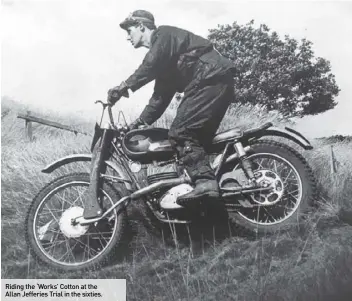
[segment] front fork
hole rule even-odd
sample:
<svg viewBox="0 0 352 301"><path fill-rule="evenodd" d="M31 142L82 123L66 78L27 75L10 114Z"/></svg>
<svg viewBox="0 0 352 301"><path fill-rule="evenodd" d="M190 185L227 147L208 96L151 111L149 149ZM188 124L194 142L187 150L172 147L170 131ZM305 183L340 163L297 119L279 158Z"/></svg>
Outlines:
<svg viewBox="0 0 352 301"><path fill-rule="evenodd" d="M105 129L100 140L93 150L91 165L90 176L90 182L89 187L84 195L85 199L85 207L83 215L84 219L90 219L102 216L103 211L102 205L99 201L102 196L100 190L102 184L102 180L100 176L101 173L105 173L106 166L102 163L107 159L108 153L108 149L111 142L113 138L113 131Z"/></svg>

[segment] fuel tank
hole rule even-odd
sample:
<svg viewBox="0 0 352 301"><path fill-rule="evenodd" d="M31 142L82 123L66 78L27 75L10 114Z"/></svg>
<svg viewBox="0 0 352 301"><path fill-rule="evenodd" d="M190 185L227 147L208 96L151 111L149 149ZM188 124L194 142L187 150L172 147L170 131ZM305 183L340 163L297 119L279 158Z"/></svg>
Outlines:
<svg viewBox="0 0 352 301"><path fill-rule="evenodd" d="M168 139L168 130L163 128L148 128L144 129L139 129L133 130L127 133L122 142L122 147L125 153L131 160L140 162L143 164L147 164L153 162L154 160L159 161L163 161L172 159L174 152Z"/></svg>

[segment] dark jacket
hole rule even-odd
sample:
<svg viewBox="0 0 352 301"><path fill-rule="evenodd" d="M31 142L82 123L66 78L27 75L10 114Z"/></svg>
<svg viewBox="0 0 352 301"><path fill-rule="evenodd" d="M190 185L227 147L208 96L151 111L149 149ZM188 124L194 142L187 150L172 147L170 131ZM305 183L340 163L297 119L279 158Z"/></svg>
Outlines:
<svg viewBox="0 0 352 301"><path fill-rule="evenodd" d="M143 111L140 117L150 125L161 116L169 104L176 92L182 92L198 85L203 81L227 73L235 67L232 62L218 53L214 48L210 41L185 30L176 27L168 26L160 26L152 33L150 48L143 61L139 67L126 81L127 86L134 92L151 81L155 80L154 92L149 103Z"/></svg>

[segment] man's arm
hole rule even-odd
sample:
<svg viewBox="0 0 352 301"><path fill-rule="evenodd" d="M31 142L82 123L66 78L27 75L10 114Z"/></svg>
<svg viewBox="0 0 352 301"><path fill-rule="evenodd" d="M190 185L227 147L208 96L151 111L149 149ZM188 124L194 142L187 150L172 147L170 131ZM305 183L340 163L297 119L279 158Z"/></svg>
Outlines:
<svg viewBox="0 0 352 301"><path fill-rule="evenodd" d="M129 89L130 89L134 92L140 88L156 78L158 74L158 72L169 65L170 61L174 56L175 48L173 44L172 39L171 33L167 31L155 33L158 35L155 40L150 49L146 55L142 63L136 71L125 81Z"/></svg>
<svg viewBox="0 0 352 301"><path fill-rule="evenodd" d="M176 89L172 87L170 83L167 83L157 79L155 83L154 92L148 104L143 111L140 116L141 119L149 125L155 122L163 114L170 103L172 99L176 92Z"/></svg>

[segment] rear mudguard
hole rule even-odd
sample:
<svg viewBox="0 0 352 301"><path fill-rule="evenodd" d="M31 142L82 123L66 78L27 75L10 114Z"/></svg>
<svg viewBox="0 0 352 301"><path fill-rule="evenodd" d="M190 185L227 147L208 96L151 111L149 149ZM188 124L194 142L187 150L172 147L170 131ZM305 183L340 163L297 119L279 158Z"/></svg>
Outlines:
<svg viewBox="0 0 352 301"><path fill-rule="evenodd" d="M266 136L277 136L286 138L296 143L302 147L306 150L310 150L314 148L313 147L310 143L303 135L296 131L290 128L286 127L284 129L275 127L269 127L269 128L261 130L251 133L243 136L250 141L261 138L261 137Z"/></svg>
<svg viewBox="0 0 352 301"><path fill-rule="evenodd" d="M53 162L45 167L42 171L44 173L50 173L64 165L65 165L76 162L82 162L87 161L85 162L91 161L93 155L89 154L73 154L75 155L71 155L64 157L63 157L54 162ZM119 176L116 176L115 180L119 181L125 185L127 190L129 191L133 191L135 187L131 187L133 182L128 174L123 168L111 161L105 161L106 165L113 169L118 175Z"/></svg>

